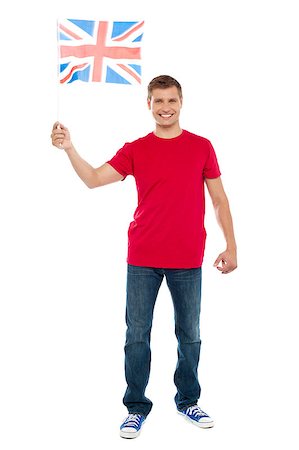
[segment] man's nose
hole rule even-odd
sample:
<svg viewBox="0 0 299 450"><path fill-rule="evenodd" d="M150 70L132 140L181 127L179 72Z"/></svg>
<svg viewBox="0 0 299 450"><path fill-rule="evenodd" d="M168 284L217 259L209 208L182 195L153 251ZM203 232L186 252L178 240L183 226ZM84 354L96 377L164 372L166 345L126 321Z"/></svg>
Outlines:
<svg viewBox="0 0 299 450"><path fill-rule="evenodd" d="M170 111L171 108L170 105L166 104L163 104L162 108L164 112L166 112Z"/></svg>

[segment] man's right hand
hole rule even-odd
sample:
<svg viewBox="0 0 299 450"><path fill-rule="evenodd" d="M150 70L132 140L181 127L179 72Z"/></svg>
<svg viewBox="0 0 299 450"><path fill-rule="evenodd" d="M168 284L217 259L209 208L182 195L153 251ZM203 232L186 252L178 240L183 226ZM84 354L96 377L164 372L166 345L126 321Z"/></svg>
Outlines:
<svg viewBox="0 0 299 450"><path fill-rule="evenodd" d="M61 149L67 150L72 147L69 130L62 124L59 122L55 122L53 126L52 132L51 134L52 144L58 148Z"/></svg>

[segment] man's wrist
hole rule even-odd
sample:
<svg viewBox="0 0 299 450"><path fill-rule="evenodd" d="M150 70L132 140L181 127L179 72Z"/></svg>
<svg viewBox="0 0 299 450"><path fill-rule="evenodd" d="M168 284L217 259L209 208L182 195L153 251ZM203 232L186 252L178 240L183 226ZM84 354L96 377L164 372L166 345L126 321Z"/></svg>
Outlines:
<svg viewBox="0 0 299 450"><path fill-rule="evenodd" d="M65 147L66 146L62 147L64 151L68 154L75 150L73 145L72 142L69 146Z"/></svg>
<svg viewBox="0 0 299 450"><path fill-rule="evenodd" d="M228 253L232 253L236 254L237 253L237 249L236 245L230 245L226 247L226 251L230 252Z"/></svg>

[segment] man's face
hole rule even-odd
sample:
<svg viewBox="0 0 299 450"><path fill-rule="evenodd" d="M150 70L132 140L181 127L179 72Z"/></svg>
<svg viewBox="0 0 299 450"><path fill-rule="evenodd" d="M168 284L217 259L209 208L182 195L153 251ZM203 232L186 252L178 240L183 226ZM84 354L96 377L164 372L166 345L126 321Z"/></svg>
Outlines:
<svg viewBox="0 0 299 450"><path fill-rule="evenodd" d="M179 95L177 88L174 86L165 89L161 89L157 88L152 91L152 96L150 100L148 100L148 106L152 113L155 120L158 125L165 127L169 127L173 125L178 123L179 119L180 112L182 105L182 100Z"/></svg>

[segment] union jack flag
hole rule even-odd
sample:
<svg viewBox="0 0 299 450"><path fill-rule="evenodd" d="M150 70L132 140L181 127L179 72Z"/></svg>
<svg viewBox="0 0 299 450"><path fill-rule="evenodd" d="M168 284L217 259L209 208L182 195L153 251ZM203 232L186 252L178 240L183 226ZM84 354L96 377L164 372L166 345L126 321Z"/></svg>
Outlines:
<svg viewBox="0 0 299 450"><path fill-rule="evenodd" d="M117 83L126 84L136 84L141 83L141 43L142 42L144 21L128 22L117 22L63 19L58 22L59 69L59 79L60 83L70 83L76 80L87 82Z"/></svg>

